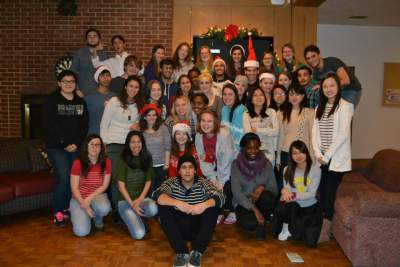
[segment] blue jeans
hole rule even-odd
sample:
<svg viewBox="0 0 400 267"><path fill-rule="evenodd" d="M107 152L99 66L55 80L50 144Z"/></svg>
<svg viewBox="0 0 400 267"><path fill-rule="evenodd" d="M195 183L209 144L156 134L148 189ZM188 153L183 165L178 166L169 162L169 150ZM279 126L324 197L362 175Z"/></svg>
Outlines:
<svg viewBox="0 0 400 267"><path fill-rule="evenodd" d="M145 236L146 232L145 227L139 214L134 211L127 201L118 201L118 207L119 213L122 219L127 226L130 234L133 239L141 239ZM149 198L145 198L140 206L144 213L144 217L148 218L156 215L158 211L158 207L155 201Z"/></svg>
<svg viewBox="0 0 400 267"><path fill-rule="evenodd" d="M342 91L341 92L341 97L345 100L353 104L355 109L361 98L361 91L349 90L344 90Z"/></svg>
<svg viewBox="0 0 400 267"><path fill-rule="evenodd" d="M79 202L72 198L70 201L70 206L71 220L73 227L73 232L76 236L81 237L87 236L90 232L91 228L91 219L84 209L81 208ZM90 205L94 213L94 217L95 225L103 225L103 217L107 215L110 212L111 208L110 202L107 197L107 193L102 193L93 198Z"/></svg>
<svg viewBox="0 0 400 267"><path fill-rule="evenodd" d="M55 180L54 197L54 201L53 208L55 213L68 209L68 205L71 198L70 179L70 173L73 160L78 156L78 151L74 152L68 152L63 149L52 148L47 150L48 152L49 159L53 167L54 174Z"/></svg>

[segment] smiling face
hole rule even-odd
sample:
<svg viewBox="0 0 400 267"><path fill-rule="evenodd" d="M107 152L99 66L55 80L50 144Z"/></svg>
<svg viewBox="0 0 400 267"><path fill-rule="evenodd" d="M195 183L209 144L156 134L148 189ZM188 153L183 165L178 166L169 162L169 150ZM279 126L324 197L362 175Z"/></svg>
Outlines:
<svg viewBox="0 0 400 267"><path fill-rule="evenodd" d="M142 144L140 139L138 135L133 135L130 140L129 145L129 147L132 153L132 155L137 156L139 155L142 148Z"/></svg>
<svg viewBox="0 0 400 267"><path fill-rule="evenodd" d="M58 82L58 86L60 87L62 93L67 94L72 94L76 87L76 82L74 76L70 75L67 75L63 77L61 81Z"/></svg>
<svg viewBox="0 0 400 267"><path fill-rule="evenodd" d="M102 72L99 76L98 80L98 84L101 86L106 87L108 88L111 82L111 76L110 72L106 71L107 72Z"/></svg>
<svg viewBox="0 0 400 267"><path fill-rule="evenodd" d="M183 131L176 131L175 134L175 139L179 146L180 145L185 145L188 141L189 140L188 137L187 133Z"/></svg>
<svg viewBox="0 0 400 267"><path fill-rule="evenodd" d="M202 76L199 80L199 87L202 93L206 94L206 95L211 92L211 87L212 81L207 77Z"/></svg>
<svg viewBox="0 0 400 267"><path fill-rule="evenodd" d="M245 70L245 75L246 75L248 79L251 84L258 79L257 78L258 72L258 68L254 67L246 67Z"/></svg>
<svg viewBox="0 0 400 267"><path fill-rule="evenodd" d="M304 95L296 93L295 91L291 90L289 93L289 101L293 106L294 107L299 107L301 102L303 101L304 97Z"/></svg>
<svg viewBox="0 0 400 267"><path fill-rule="evenodd" d="M180 80L179 87L181 88L182 92L185 96L188 96L191 89L191 82L188 77L182 77Z"/></svg>
<svg viewBox="0 0 400 267"><path fill-rule="evenodd" d="M297 76L298 78L298 80L301 86L307 86L311 81L311 76L308 70L304 69L300 69Z"/></svg>
<svg viewBox="0 0 400 267"><path fill-rule="evenodd" d="M269 68L271 68L273 61L273 56L271 54L267 53L268 54L265 54L262 60L263 65Z"/></svg>
<svg viewBox="0 0 400 267"><path fill-rule="evenodd" d="M139 69L135 64L136 63L132 62L130 63L126 66L126 70L125 70L128 76L137 75L138 75Z"/></svg>
<svg viewBox="0 0 400 267"><path fill-rule="evenodd" d="M98 138L93 138L88 144L88 157L97 160L102 148L102 143L100 139Z"/></svg>
<svg viewBox="0 0 400 267"><path fill-rule="evenodd" d="M260 142L259 142L256 140L250 140L246 145L244 148L245 155L247 159L251 161L255 160L257 156L260 151Z"/></svg>
<svg viewBox="0 0 400 267"><path fill-rule="evenodd" d="M293 147L291 152L291 156L294 162L298 165L304 164L306 161L307 157L305 153L303 153L299 150L294 147Z"/></svg>
<svg viewBox="0 0 400 267"><path fill-rule="evenodd" d="M243 55L242 52L243 51L239 48L234 48L236 49L233 49L231 56L232 57L232 61L235 63L240 63Z"/></svg>
<svg viewBox="0 0 400 267"><path fill-rule="evenodd" d="M339 89L338 85L336 81L333 77L328 77L330 78L325 79L322 85L323 94L327 97L329 103L333 103L336 98Z"/></svg>
<svg viewBox="0 0 400 267"><path fill-rule="evenodd" d="M147 122L148 126L153 126L155 123L157 119L157 114L155 110L151 110L145 115L145 119Z"/></svg>
<svg viewBox="0 0 400 267"><path fill-rule="evenodd" d="M230 108L232 108L235 102L235 92L231 89L226 87L224 88L223 89L222 96L222 100L224 104Z"/></svg>
<svg viewBox="0 0 400 267"><path fill-rule="evenodd" d="M214 72L215 74L220 76L224 75L225 71L225 64L223 62L219 61L214 64Z"/></svg>
<svg viewBox="0 0 400 267"><path fill-rule="evenodd" d="M130 81L129 81L125 88L126 91L128 96L128 99L132 100L138 93L140 89L140 85L137 80L132 80Z"/></svg>
<svg viewBox="0 0 400 267"><path fill-rule="evenodd" d="M312 68L317 68L320 63L321 59L322 61L320 54L319 54L316 52L311 51L306 53L305 58L308 65Z"/></svg>
<svg viewBox="0 0 400 267"><path fill-rule="evenodd" d="M164 64L162 68L161 69L161 75L166 79L170 79L172 77L173 71L173 66L171 65Z"/></svg>
<svg viewBox="0 0 400 267"><path fill-rule="evenodd" d="M200 54L200 58L203 63L208 63L209 59L210 61L211 54L210 50L207 48L203 47L202 49L201 47Z"/></svg>
<svg viewBox="0 0 400 267"><path fill-rule="evenodd" d="M278 80L278 84L283 86L287 89L288 89L291 83L291 80L290 79L286 74L282 73L280 74L279 75Z"/></svg>
<svg viewBox="0 0 400 267"><path fill-rule="evenodd" d="M150 92L150 97L152 101L156 102L160 99L162 95L162 91L159 83L157 82L156 82L152 84Z"/></svg>
<svg viewBox="0 0 400 267"><path fill-rule="evenodd" d="M274 90L273 97L274 101L279 105L282 105L285 101L287 96L286 92L280 88L278 88Z"/></svg>
<svg viewBox="0 0 400 267"><path fill-rule="evenodd" d="M274 81L272 79L268 78L265 78L260 81L260 86L262 90L263 90L266 95L270 95L270 94L272 90L274 85Z"/></svg>
<svg viewBox="0 0 400 267"><path fill-rule="evenodd" d="M255 89L253 94L252 97L252 102L255 107L262 107L265 103L266 101L264 93L260 90L262 89Z"/></svg>
<svg viewBox="0 0 400 267"><path fill-rule="evenodd" d="M212 134L214 131L214 119L213 115L212 115L208 113L203 113L200 119L200 127L202 131L206 134Z"/></svg>
<svg viewBox="0 0 400 267"><path fill-rule="evenodd" d="M187 107L188 103L182 98L177 98L175 101L174 106L175 104L175 110L177 115L182 117L186 115L188 106Z"/></svg>
<svg viewBox="0 0 400 267"><path fill-rule="evenodd" d="M283 59L287 61L288 62L292 62L294 57L294 51L289 47L284 47L282 50L282 55Z"/></svg>
<svg viewBox="0 0 400 267"><path fill-rule="evenodd" d="M196 170L194 166L191 162L184 162L180 167L179 171L178 171L184 183L190 183L194 181Z"/></svg>
<svg viewBox="0 0 400 267"><path fill-rule="evenodd" d="M154 57L157 63L159 64L161 61L161 60L165 58L165 50L162 48L158 48L154 54Z"/></svg>
<svg viewBox="0 0 400 267"><path fill-rule="evenodd" d="M189 51L189 47L187 45L183 45L179 48L178 53L178 58L181 60L186 60L187 55L188 57Z"/></svg>
<svg viewBox="0 0 400 267"><path fill-rule="evenodd" d="M199 96L197 96L193 98L192 104L192 108L195 114L198 115L206 108L206 104L203 100L203 97Z"/></svg>
<svg viewBox="0 0 400 267"><path fill-rule="evenodd" d="M247 89L246 85L245 84L240 82L236 82L235 85L235 86L238 91L239 97L242 98L242 97L246 91Z"/></svg>

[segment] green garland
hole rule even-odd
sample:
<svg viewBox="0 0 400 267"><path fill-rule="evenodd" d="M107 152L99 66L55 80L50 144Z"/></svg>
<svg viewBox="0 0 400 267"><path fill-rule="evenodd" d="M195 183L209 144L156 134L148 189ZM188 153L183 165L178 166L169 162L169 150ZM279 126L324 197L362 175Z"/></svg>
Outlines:
<svg viewBox="0 0 400 267"><path fill-rule="evenodd" d="M255 28L248 29L248 28L235 25L231 24L222 28L217 26L209 27L206 33L202 34L203 37L216 39L218 40L222 40L226 42L230 42L236 39L242 39L246 37L250 34L254 37L258 37L262 34Z"/></svg>

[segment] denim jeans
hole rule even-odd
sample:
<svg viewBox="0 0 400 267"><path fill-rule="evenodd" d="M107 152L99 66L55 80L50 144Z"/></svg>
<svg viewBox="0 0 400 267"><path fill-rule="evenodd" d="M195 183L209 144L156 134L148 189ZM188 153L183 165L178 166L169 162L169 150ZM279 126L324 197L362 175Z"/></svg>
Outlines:
<svg viewBox="0 0 400 267"><path fill-rule="evenodd" d="M345 100L353 104L355 109L361 98L361 91L349 90L344 90L342 91L341 92L341 97Z"/></svg>
<svg viewBox="0 0 400 267"><path fill-rule="evenodd" d="M90 233L91 227L91 219L84 209L81 208L79 202L72 198L70 201L70 206L71 220L73 227L73 233L77 236L82 237L86 236ZM102 193L93 198L90 205L94 213L94 220L96 225L101 225L103 222L103 217L109 213L111 209L110 202L108 198L106 193Z"/></svg>
<svg viewBox="0 0 400 267"><path fill-rule="evenodd" d="M127 201L118 201L118 210L121 217L124 222L127 226L130 234L133 239L141 239L145 236L146 232L145 227L139 214L136 213ZM156 215L158 211L157 205L155 201L149 198L145 198L139 207L143 210L144 217L148 218Z"/></svg>
<svg viewBox="0 0 400 267"><path fill-rule="evenodd" d="M74 152L68 152L63 149L51 148L47 150L48 152L49 159L53 167L54 174L55 180L54 197L54 201L53 208L55 213L68 209L68 205L71 198L70 179L70 173L73 160L78 156L78 151Z"/></svg>

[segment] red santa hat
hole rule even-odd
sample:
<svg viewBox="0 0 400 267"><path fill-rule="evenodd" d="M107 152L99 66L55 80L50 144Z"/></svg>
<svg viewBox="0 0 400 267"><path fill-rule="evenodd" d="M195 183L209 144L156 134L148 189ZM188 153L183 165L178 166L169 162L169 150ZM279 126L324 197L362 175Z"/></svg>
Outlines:
<svg viewBox="0 0 400 267"><path fill-rule="evenodd" d="M218 55L217 55L214 60L212 65L212 69L214 69L215 65L217 62L221 62L223 63L225 68L226 68L226 64L224 60Z"/></svg>
<svg viewBox="0 0 400 267"><path fill-rule="evenodd" d="M244 66L244 68L251 67L259 68L259 63L257 60L255 52L253 46L251 35L251 33L249 33L248 51L249 54L248 57L247 61L245 61Z"/></svg>

